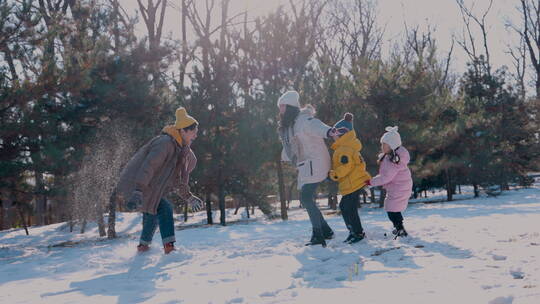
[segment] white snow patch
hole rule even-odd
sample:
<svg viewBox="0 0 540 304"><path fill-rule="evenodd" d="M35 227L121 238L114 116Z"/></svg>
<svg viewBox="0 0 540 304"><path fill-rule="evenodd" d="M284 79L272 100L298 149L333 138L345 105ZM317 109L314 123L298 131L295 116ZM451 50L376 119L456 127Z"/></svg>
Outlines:
<svg viewBox="0 0 540 304"><path fill-rule="evenodd" d="M299 202L293 202L288 221L266 221L259 211L246 222L247 213L228 210L228 220L244 220L243 224L179 229L188 225L205 223L205 212L196 213L185 224L181 215L177 215L177 251L164 256L158 231L149 252L140 255L135 252L141 228L141 215L134 213L118 213L117 231L120 237L115 240L97 237L97 226L90 222L86 234L70 233L66 223L32 228L28 237L21 228L0 232L0 303L272 303L449 303L538 304L540 297L540 234L537 229L540 218L540 188L536 185L530 189L506 192L495 198L472 198L451 202L428 204L412 203L404 214L406 227L411 237L396 240L383 236L392 229L385 212L374 205L365 206L358 210L367 235L366 239L354 245L342 244L348 233L341 217L327 210L321 199L322 211L336 235L327 248L303 246L311 235L311 225L305 210L297 208Z"/></svg>

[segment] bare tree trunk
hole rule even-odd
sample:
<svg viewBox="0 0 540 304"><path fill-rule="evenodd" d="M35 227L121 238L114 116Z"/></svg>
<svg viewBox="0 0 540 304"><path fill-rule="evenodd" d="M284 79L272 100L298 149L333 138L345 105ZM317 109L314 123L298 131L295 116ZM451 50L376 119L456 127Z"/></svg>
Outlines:
<svg viewBox="0 0 540 304"><path fill-rule="evenodd" d="M159 51L166 8L167 6L167 0L158 0L154 6L153 0L148 0L146 8L142 3L142 0L137 0L140 12L147 29L150 54L154 56L161 56ZM160 57L152 58L151 67L151 73L153 77L152 81L156 86L159 80L159 65ZM160 11L158 16L158 10Z"/></svg>
<svg viewBox="0 0 540 304"><path fill-rule="evenodd" d="M119 5L118 0L112 0L113 9L114 15L113 20L114 24L113 26L114 46L114 51L115 55L119 55L120 45L120 33L119 26L120 18Z"/></svg>
<svg viewBox="0 0 540 304"><path fill-rule="evenodd" d="M328 208L335 210L336 202L334 201L334 197L329 192L328 196L327 201Z"/></svg>
<svg viewBox="0 0 540 304"><path fill-rule="evenodd" d="M209 192L206 195L206 203L207 219L207 223L211 225L213 224L212 210L211 195Z"/></svg>
<svg viewBox="0 0 540 304"><path fill-rule="evenodd" d="M186 202L184 205L183 216L184 214L184 222L187 222L188 214L188 205Z"/></svg>
<svg viewBox="0 0 540 304"><path fill-rule="evenodd" d="M241 199L239 198L237 199L235 199L235 203L236 205L234 215L237 215L238 213L238 211L241 207Z"/></svg>
<svg viewBox="0 0 540 304"><path fill-rule="evenodd" d="M220 214L220 223L222 226L226 226L226 212L225 199L225 195L224 190L222 185L219 185L218 190L218 195Z"/></svg>
<svg viewBox="0 0 540 304"><path fill-rule="evenodd" d="M7 208L5 208L4 203L4 201L0 199L0 231L3 230L7 229L6 227L5 229L7 223L6 220Z"/></svg>
<svg viewBox="0 0 540 304"><path fill-rule="evenodd" d="M530 2L527 0L520 0L521 4L521 9L520 11L523 23L523 27L516 26L512 25L515 31L519 33L526 47L526 50L528 54L535 73L534 77L536 93L536 98L540 98L540 22L540 3L535 4L534 0ZM524 74L525 62L526 58L520 49L519 59L517 60L519 66L520 60L523 61L522 71Z"/></svg>
<svg viewBox="0 0 540 304"><path fill-rule="evenodd" d="M453 190L452 185L451 174L450 169L446 169L445 172L446 177L446 181L447 201L451 201L453 200L454 188Z"/></svg>
<svg viewBox="0 0 540 304"><path fill-rule="evenodd" d="M288 197L287 208L288 210L290 206L289 205L293 198L293 192L295 188L296 184L296 180L293 180L289 186L288 191Z"/></svg>
<svg viewBox="0 0 540 304"><path fill-rule="evenodd" d="M35 176L37 192L36 197L36 217L38 225L46 225L46 212L47 198L45 194L44 195L45 189L42 172L35 171Z"/></svg>
<svg viewBox="0 0 540 304"><path fill-rule="evenodd" d="M71 233L72 233L74 229L75 223L75 222L72 217L69 221L70 234Z"/></svg>
<svg viewBox="0 0 540 304"><path fill-rule="evenodd" d="M116 238L117 236L115 229L116 215L116 210L117 198L115 190L111 195L109 201L109 207L108 224L107 237L110 239Z"/></svg>
<svg viewBox="0 0 540 304"><path fill-rule="evenodd" d="M376 203L375 190L373 187L371 188L370 189L370 199L371 203Z"/></svg>
<svg viewBox="0 0 540 304"><path fill-rule="evenodd" d="M82 234L84 234L86 230L87 223L87 219L85 218L82 219L82 220L80 232Z"/></svg>
<svg viewBox="0 0 540 304"><path fill-rule="evenodd" d="M182 0L181 15L182 13L181 19L182 29L182 47L181 64L180 69L179 82L183 93L185 78L186 71L188 60L189 62L187 43L187 27L186 27L188 15L188 9L187 5L186 0Z"/></svg>
<svg viewBox="0 0 540 304"><path fill-rule="evenodd" d="M337 197L338 188L338 184L334 182L330 182L328 186L329 190L328 197L328 202L329 208L331 208L333 210L337 210L337 206L338 202Z"/></svg>
<svg viewBox="0 0 540 304"><path fill-rule="evenodd" d="M457 5L458 5L465 28L464 32L467 31L467 37L463 37L458 42L462 47L472 61L479 59L482 55L484 58L488 75L491 76L491 69L490 52L488 46L488 29L489 27L486 23L486 18L492 8L493 0L489 0L488 6L480 17L475 16L472 11L472 8L467 8L464 3L464 0L456 0ZM478 27L482 35L482 40L484 52L480 54L475 43L476 39L472 33L473 31L471 24L473 21ZM474 8L474 2L472 6Z"/></svg>
<svg viewBox="0 0 540 304"><path fill-rule="evenodd" d="M18 202L16 202L16 208L18 212L21 222L21 223L22 224L26 234L28 237L29 233L28 228L26 220L24 216L24 212L23 211L20 203Z"/></svg>
<svg viewBox="0 0 540 304"><path fill-rule="evenodd" d="M13 216L14 211L16 213L14 206L13 202L10 198L6 197L4 199L0 201L2 204L2 218L1 220L3 224L2 225L2 229L8 229L13 227L13 223L16 216L17 215ZM1 192L0 195L2 194Z"/></svg>
<svg viewBox="0 0 540 304"><path fill-rule="evenodd" d="M4 45L1 49L5 50L4 51L5 58L8 64L12 77L11 81L14 83L19 80L19 78L17 74L14 62L12 56L11 51L7 45L4 48Z"/></svg>
<svg viewBox="0 0 540 304"><path fill-rule="evenodd" d="M366 204L367 204L367 193L364 189L362 192L363 203Z"/></svg>
<svg viewBox="0 0 540 304"><path fill-rule="evenodd" d="M278 158L276 161L278 180L279 191L281 214L281 219L284 220L288 220L287 206L286 204L284 179L282 165L281 160Z"/></svg>
<svg viewBox="0 0 540 304"><path fill-rule="evenodd" d="M96 219L98 227L98 229L100 237L103 237L107 235L105 228L105 225L103 217L103 210L102 206L100 202L98 202L96 208L97 208L96 213Z"/></svg>
<svg viewBox="0 0 540 304"><path fill-rule="evenodd" d="M382 208L384 206L384 202L386 197L387 192L386 191L383 187L381 190L381 194L379 200L379 208Z"/></svg>
<svg viewBox="0 0 540 304"><path fill-rule="evenodd" d="M46 213L47 217L46 218L46 222L50 224L55 223L56 223L55 220L52 206L51 201L50 199L49 201Z"/></svg>

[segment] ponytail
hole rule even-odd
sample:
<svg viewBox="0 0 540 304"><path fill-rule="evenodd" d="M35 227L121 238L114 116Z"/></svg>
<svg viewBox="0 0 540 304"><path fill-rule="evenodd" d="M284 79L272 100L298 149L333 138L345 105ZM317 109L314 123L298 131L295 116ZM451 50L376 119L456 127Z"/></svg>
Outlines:
<svg viewBox="0 0 540 304"><path fill-rule="evenodd" d="M389 154L381 153L377 162L379 164L382 162L387 155L389 156L389 160L393 163L395 164L399 164L400 160L400 157L398 153L397 155L397 151L399 148L398 146L398 148L391 150L391 152Z"/></svg>

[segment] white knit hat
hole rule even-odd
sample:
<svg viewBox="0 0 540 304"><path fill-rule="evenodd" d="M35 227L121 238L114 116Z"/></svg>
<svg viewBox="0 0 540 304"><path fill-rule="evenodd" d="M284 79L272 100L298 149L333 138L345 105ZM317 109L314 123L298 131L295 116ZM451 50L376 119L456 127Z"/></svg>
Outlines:
<svg viewBox="0 0 540 304"><path fill-rule="evenodd" d="M293 106L294 107L300 108L299 97L299 96L298 92L294 91L286 91L278 100L278 104L277 102L278 108L281 104Z"/></svg>
<svg viewBox="0 0 540 304"><path fill-rule="evenodd" d="M391 127L390 126L385 128L386 132L381 138L380 142L388 144L391 148L391 149L395 150L397 148L402 145L402 143L400 135L398 132L398 128L397 126Z"/></svg>

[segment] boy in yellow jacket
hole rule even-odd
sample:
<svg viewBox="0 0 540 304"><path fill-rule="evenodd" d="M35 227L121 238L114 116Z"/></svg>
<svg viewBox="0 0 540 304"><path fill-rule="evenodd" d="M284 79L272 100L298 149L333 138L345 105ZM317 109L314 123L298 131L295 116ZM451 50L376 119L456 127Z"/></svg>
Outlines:
<svg viewBox="0 0 540 304"><path fill-rule="evenodd" d="M335 150L332 159L332 169L329 173L329 177L333 180L339 182L339 192L342 196L339 206L346 225L350 233L345 242L351 244L361 241L365 236L360 220L357 209L359 204L359 195L362 189L368 185L371 177L366 170L366 165L360 153L362 146L361 142L357 137L353 127L353 115L350 113L346 113L343 119L335 124L334 128L338 130L338 135L333 137L335 141L330 148Z"/></svg>

